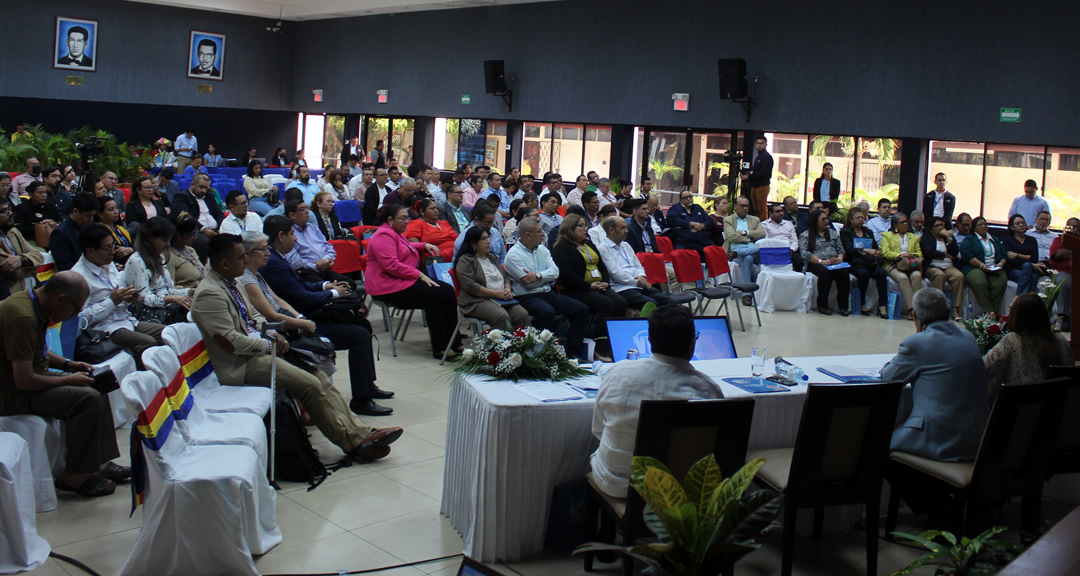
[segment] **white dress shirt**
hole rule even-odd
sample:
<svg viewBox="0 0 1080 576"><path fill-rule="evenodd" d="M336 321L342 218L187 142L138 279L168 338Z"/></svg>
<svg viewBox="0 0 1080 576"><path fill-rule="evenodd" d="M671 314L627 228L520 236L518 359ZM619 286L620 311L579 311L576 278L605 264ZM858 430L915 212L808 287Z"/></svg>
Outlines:
<svg viewBox="0 0 1080 576"><path fill-rule="evenodd" d="M100 267L88 261L84 254L72 268L73 272L83 277L89 285L90 292L85 305L81 312L81 318L87 322L86 328L111 333L120 329L134 330L137 322L134 316L129 313L127 303L116 305L110 297L113 290L126 285L115 265L111 262L106 266Z"/></svg>
<svg viewBox="0 0 1080 576"><path fill-rule="evenodd" d="M647 274L630 245L624 241L617 244L608 237L604 237L600 243L596 244L602 259L609 272L611 287L617 292L638 288L637 278Z"/></svg>
<svg viewBox="0 0 1080 576"><path fill-rule="evenodd" d="M220 232L237 235L241 235L246 231L262 232L262 219L258 214L249 209L244 220L240 221L234 214L230 213L222 222Z"/></svg>
<svg viewBox="0 0 1080 576"><path fill-rule="evenodd" d="M779 238L787 241L791 250L797 251L799 248L798 237L795 230L794 224L790 221L785 219L778 224L774 222L770 217L760 223L765 230L767 238Z"/></svg>
<svg viewBox="0 0 1080 576"><path fill-rule="evenodd" d="M687 360L654 353L647 359L619 361L607 374L600 385L594 409L592 432L600 441L599 447L590 457L591 468L597 487L611 496L625 498L627 494L634 445L636 440L639 410L642 400L714 399L724 397L719 387L709 376L695 370Z"/></svg>

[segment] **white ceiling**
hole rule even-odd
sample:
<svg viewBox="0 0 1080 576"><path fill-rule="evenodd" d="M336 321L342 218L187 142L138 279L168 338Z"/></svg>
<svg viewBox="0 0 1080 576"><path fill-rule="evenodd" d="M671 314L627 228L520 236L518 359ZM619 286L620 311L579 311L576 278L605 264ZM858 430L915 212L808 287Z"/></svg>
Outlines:
<svg viewBox="0 0 1080 576"><path fill-rule="evenodd" d="M326 19L339 17L435 10L515 4L553 0L128 0L132 1L202 10L206 10L294 21Z"/></svg>

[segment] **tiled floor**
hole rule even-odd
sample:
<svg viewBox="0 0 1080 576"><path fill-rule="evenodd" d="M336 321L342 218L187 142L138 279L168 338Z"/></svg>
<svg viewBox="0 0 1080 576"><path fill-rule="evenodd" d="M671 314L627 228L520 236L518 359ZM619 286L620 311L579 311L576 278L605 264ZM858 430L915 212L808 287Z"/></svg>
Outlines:
<svg viewBox="0 0 1080 576"><path fill-rule="evenodd" d="M366 419L374 426L402 425L406 431L385 460L339 470L315 491L307 492L304 485L286 483L278 497L277 519L285 538L281 545L255 561L261 573L303 573L378 568L460 553L463 541L439 512L442 485L450 375L430 357L427 335L417 314L406 340L398 344L398 358L391 357L388 342L384 342L378 364L379 386L397 392L397 397L384 403L396 410L391 417ZM828 317L790 313L762 314L763 327L757 327L752 311L746 311L747 332L740 332L735 319L735 341L739 355L747 355L751 346L765 346L770 356L797 356L894 352L901 340L915 330L910 322L881 320L875 317ZM129 519L130 500L125 486L113 496L90 501L62 493L58 510L38 515L39 531L57 553L74 557L104 575L118 574L138 535L142 510ZM865 574L865 539L860 531L798 540L795 574ZM515 563L494 565L503 574L526 576L570 576L584 573L580 559L565 553L546 552ZM780 547L778 534L763 541L763 547L742 560L736 568L739 575L779 574ZM881 541L878 574L889 574L921 555L916 550ZM459 560L446 560L393 570L395 576L430 574L453 576ZM312 427L314 444L327 462L339 460L341 452ZM34 574L83 574L72 566L52 559ZM1070 510L1074 504L1047 502L1044 517L1055 521ZM340 361L335 382L348 397L347 362ZM901 530L922 530L922 519L903 516ZM620 564L598 564L599 573L620 574ZM1009 505L1000 523L1016 525L1016 511ZM122 454L127 452L128 430L116 431ZM378 320L376 334L386 340Z"/></svg>

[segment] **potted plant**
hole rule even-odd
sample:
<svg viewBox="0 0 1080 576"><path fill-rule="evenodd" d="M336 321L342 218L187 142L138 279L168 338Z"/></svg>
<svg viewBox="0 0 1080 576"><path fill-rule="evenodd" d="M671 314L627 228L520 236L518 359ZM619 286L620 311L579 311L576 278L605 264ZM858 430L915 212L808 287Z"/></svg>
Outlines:
<svg viewBox="0 0 1080 576"><path fill-rule="evenodd" d="M912 541L928 549L928 553L890 576L902 576L922 567L933 567L935 576L989 576L996 573L1014 559L1021 547L1003 541L991 539L994 535L1007 530L1004 526L992 527L973 539L964 537L959 540L950 532L933 530L926 531L917 536L896 532L892 532L893 536ZM938 537L945 540L948 545L937 542Z"/></svg>
<svg viewBox="0 0 1080 576"><path fill-rule="evenodd" d="M453 366L453 372L465 374L485 373L501 379L520 380L550 380L555 381L580 377L591 373L574 359L568 358L563 347L549 330L540 331L532 326L511 331L492 329L473 337L472 347L465 350L460 358Z"/></svg>
<svg viewBox="0 0 1080 576"><path fill-rule="evenodd" d="M646 503L644 522L660 541L626 546L601 543L590 543L578 547L573 553L615 551L636 558L662 574L669 576L699 576L705 567L723 566L736 561L759 547L755 540L774 519L781 507L782 495L769 489L744 494L765 459L758 459L748 463L728 478L723 478L714 456L710 454L694 464L681 485L663 463L651 457L633 457L630 482Z"/></svg>

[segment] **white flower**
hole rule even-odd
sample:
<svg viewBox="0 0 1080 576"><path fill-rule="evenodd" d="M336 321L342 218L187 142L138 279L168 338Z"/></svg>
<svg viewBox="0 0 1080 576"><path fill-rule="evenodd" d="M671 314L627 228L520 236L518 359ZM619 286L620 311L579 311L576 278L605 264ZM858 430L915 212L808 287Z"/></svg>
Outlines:
<svg viewBox="0 0 1080 576"><path fill-rule="evenodd" d="M502 340L504 335L502 331L497 329L493 329L489 331L488 336L489 339L494 342L498 342Z"/></svg>
<svg viewBox="0 0 1080 576"><path fill-rule="evenodd" d="M520 354L514 352L509 358L509 363L515 368L520 367L522 363L522 358Z"/></svg>
<svg viewBox="0 0 1080 576"><path fill-rule="evenodd" d="M539 337L543 342L549 342L552 338L554 336L552 332L546 329L539 333Z"/></svg>
<svg viewBox="0 0 1080 576"><path fill-rule="evenodd" d="M579 367L579 363L577 359L570 359L569 362L570 366L575 369Z"/></svg>
<svg viewBox="0 0 1080 576"><path fill-rule="evenodd" d="M473 349L469 348L468 348L463 351L462 355L462 359L464 360L468 360L472 359L475 353Z"/></svg>

